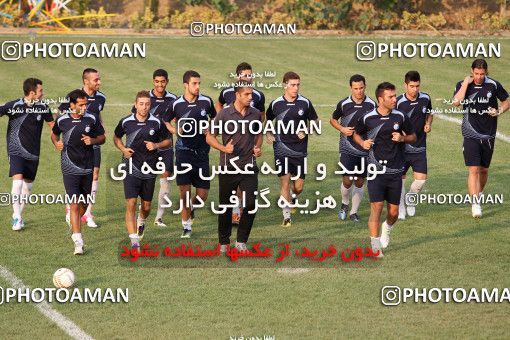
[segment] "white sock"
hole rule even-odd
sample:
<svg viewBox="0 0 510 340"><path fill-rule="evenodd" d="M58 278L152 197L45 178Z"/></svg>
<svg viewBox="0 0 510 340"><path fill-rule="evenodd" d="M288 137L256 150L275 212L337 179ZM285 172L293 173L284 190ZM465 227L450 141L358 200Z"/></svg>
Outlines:
<svg viewBox="0 0 510 340"><path fill-rule="evenodd" d="M129 234L129 237L131 242L131 246L138 245L139 247L139 238L138 234L134 233L135 234Z"/></svg>
<svg viewBox="0 0 510 340"><path fill-rule="evenodd" d="M12 205L13 209L13 213L12 217L15 218L21 218L21 210L20 197L22 193L23 184L23 180L13 180L12 183L12 188L11 193L13 202Z"/></svg>
<svg viewBox="0 0 510 340"><path fill-rule="evenodd" d="M402 185L400 201L400 208L405 207L405 193L406 195L405 186L405 179L402 179Z"/></svg>
<svg viewBox="0 0 510 340"><path fill-rule="evenodd" d="M23 181L22 194L22 195L27 197L32 194L32 189L33 183L30 183ZM20 205L20 215L22 214L25 206L24 200Z"/></svg>
<svg viewBox="0 0 510 340"><path fill-rule="evenodd" d="M349 205L349 196L352 185L350 188L346 188L342 182L341 187L341 192L342 200L342 204Z"/></svg>
<svg viewBox="0 0 510 340"><path fill-rule="evenodd" d="M181 220L183 228L184 229L188 230L192 230L192 220L190 217L187 221L185 220Z"/></svg>
<svg viewBox="0 0 510 340"><path fill-rule="evenodd" d="M371 241L371 246L373 250L377 250L382 248L380 240L380 237L372 237L372 236L370 237Z"/></svg>
<svg viewBox="0 0 510 340"><path fill-rule="evenodd" d="M91 190L91 195L93 198L95 203L98 185L98 181L97 180L93 180ZM88 217L92 214L91 212L93 204L91 202L88 206L84 215Z"/></svg>
<svg viewBox="0 0 510 340"><path fill-rule="evenodd" d="M73 233L71 237L74 243L76 244L83 245L83 243L82 234L80 233Z"/></svg>
<svg viewBox="0 0 510 340"><path fill-rule="evenodd" d="M232 213L234 214L238 214L239 216L241 212L240 211L240 207L239 205L235 207L234 206Z"/></svg>
<svg viewBox="0 0 510 340"><path fill-rule="evenodd" d="M156 220L161 219L163 215L164 211L164 209L161 205L166 205L167 201L166 202L165 196L168 197L170 191L169 184L167 178L160 178L160 188L158 196L158 204L156 216Z"/></svg>
<svg viewBox="0 0 510 340"><path fill-rule="evenodd" d="M285 208L282 208L283 218L286 219L290 219L291 217L291 208L287 207L283 207Z"/></svg>
<svg viewBox="0 0 510 340"><path fill-rule="evenodd" d="M384 221L382 226L384 227L385 225L390 231L393 227L393 225L388 224L386 220Z"/></svg>
<svg viewBox="0 0 510 340"><path fill-rule="evenodd" d="M358 210L363 197L364 189L363 187L359 188L355 186L354 186L352 190L352 206L351 208L350 215L357 213Z"/></svg>
<svg viewBox="0 0 510 340"><path fill-rule="evenodd" d="M140 213L137 218L137 226L140 226L145 224L145 220L147 219L141 217Z"/></svg>
<svg viewBox="0 0 510 340"><path fill-rule="evenodd" d="M422 189L426 181L427 180L414 180L411 185L410 190L410 192L417 193L419 193Z"/></svg>

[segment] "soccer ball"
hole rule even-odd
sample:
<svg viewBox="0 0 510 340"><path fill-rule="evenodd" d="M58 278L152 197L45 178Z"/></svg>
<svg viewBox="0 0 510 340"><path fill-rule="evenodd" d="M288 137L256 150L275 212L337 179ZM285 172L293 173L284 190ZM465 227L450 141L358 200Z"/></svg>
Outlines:
<svg viewBox="0 0 510 340"><path fill-rule="evenodd" d="M75 280L75 276L73 272L69 269L67 268L59 268L53 275L53 282L56 288L68 288L72 286L74 284Z"/></svg>

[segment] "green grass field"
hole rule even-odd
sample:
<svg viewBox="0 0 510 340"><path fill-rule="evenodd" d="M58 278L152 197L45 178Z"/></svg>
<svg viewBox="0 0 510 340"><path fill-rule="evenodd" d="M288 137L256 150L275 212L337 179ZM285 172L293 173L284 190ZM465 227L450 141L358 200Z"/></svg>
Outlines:
<svg viewBox="0 0 510 340"><path fill-rule="evenodd" d="M485 206L483 219L473 220L469 206L440 205L418 206L416 217L398 222L392 234L392 243L383 260L373 265L326 268L317 265L308 270L280 271L274 266L234 268L230 265L196 268L165 265L131 266L119 263L118 245L125 238L123 185L109 180L109 168L117 164L120 154L113 144L113 130L120 118L127 114L138 90L151 88L152 70L162 67L170 72L169 91L182 94L182 72L195 68L202 76L202 92L217 100L219 90L213 87L214 82L226 81L240 61L249 61L257 71L274 70L278 82L286 71L293 70L301 74L301 93L313 102L323 123L323 135L311 137L309 146L312 162L334 163L338 157L338 134L328 123L336 102L348 94L348 78L355 73L365 74L368 84L367 92L372 98L376 84L387 80L397 85L399 92L403 91L403 75L410 69L417 69L422 75L422 91L429 93L437 107L444 108L441 98L451 98L455 83L467 75L472 60L452 59L388 59L360 62L355 59L354 48L358 38L219 39L147 37L36 37L37 42L147 42L148 50L146 59L54 59L2 62L0 69L0 103L20 97L22 80L34 76L43 80L46 98L56 98L81 85L81 72L86 66L100 69L107 102L103 115L107 131L97 203L93 211L100 228L95 231L84 227L83 235L88 248L85 256L77 257L72 254L73 246L64 223L64 206L28 206L24 213L26 230L14 233L10 228L11 207L0 207L0 263L31 287L52 287L52 274L59 267L69 267L76 273L78 287L129 287L129 304L51 304L93 338L120 339L136 337L159 338L210 338L227 339L231 336L258 337L273 335L279 338L374 338L412 337L421 338L507 338L510 331L509 304L407 303L394 308L381 305L380 292L382 286L492 288L510 287L510 259L508 241L510 237L510 194L509 143L497 140L486 193L504 194L504 205ZM294 215L292 229L281 229L281 213L275 209L258 213L250 238L251 242L269 239L287 243L302 237L326 243L345 240L367 240L368 196L365 192L360 212L361 223L338 221L337 211L322 211L316 216ZM463 162L460 126L436 118L428 142L429 178L424 190L429 193L465 193L467 172ZM67 338L66 334L29 304L9 303L0 306L0 338ZM43 130L42 155L34 193L62 193L63 187L59 156L50 142L49 129ZM210 212L201 212L194 224L193 241L210 244L217 240L217 218ZM164 218L170 228L152 228L153 210L145 239L177 241L181 233L180 216L167 213ZM509 89L510 41L502 38L502 58L488 60L490 74ZM318 182L308 175L303 197L313 199L315 189L340 200L340 177L331 175L324 181ZM5 142L1 139L0 192L11 192ZM264 176L259 179L259 188L270 187L272 198L277 199L278 182L276 177ZM499 117L499 132L510 135L510 112ZM262 159L272 163L272 148L264 143ZM280 89L265 90L267 103L281 94ZM218 184L214 179L209 198L217 200ZM7 118L0 119L0 136L6 135ZM211 164L217 164L218 152L211 150ZM395 41L431 41L429 37ZM172 198L176 197L176 186L172 184ZM0 287L9 284L0 277Z"/></svg>

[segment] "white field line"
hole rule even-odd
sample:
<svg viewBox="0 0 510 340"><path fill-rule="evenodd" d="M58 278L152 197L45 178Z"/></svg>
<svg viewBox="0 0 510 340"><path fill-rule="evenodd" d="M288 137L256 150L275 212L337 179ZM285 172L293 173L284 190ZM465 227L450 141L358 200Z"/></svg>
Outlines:
<svg viewBox="0 0 510 340"><path fill-rule="evenodd" d="M68 335L74 339L94 339L86 333L78 326L72 321L54 309L45 301L44 301L40 303L33 303L36 309L47 318L54 323ZM23 282L10 271L5 267L0 265L0 276L8 282L13 288L18 289L24 289L30 288L23 283Z"/></svg>

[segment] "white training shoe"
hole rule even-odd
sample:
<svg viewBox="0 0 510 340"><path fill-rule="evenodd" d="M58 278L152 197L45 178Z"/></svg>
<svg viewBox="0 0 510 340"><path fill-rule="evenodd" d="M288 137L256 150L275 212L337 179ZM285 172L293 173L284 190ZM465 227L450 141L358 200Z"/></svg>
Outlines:
<svg viewBox="0 0 510 340"><path fill-rule="evenodd" d="M154 222L154 225L158 227L164 228L168 226L163 222L161 218L159 218L158 220L157 218Z"/></svg>
<svg viewBox="0 0 510 340"><path fill-rule="evenodd" d="M235 246L238 251L248 251L248 249L246 245L246 243L238 242L236 240L236 242Z"/></svg>
<svg viewBox="0 0 510 340"><path fill-rule="evenodd" d="M84 251L84 244L80 243L76 243L75 241L74 255L83 255Z"/></svg>
<svg viewBox="0 0 510 340"><path fill-rule="evenodd" d="M98 228L98 226L95 222L93 218L93 216L90 216L86 218L86 222L88 227L93 228Z"/></svg>
<svg viewBox="0 0 510 340"><path fill-rule="evenodd" d="M23 227L23 222L21 218L13 218L11 222L12 226L12 230L15 231L20 231Z"/></svg>
<svg viewBox="0 0 510 340"><path fill-rule="evenodd" d="M371 241L371 247L374 254L378 252L378 255L374 256L377 258L383 258L384 256L382 250L381 243L379 240L373 239Z"/></svg>
<svg viewBox="0 0 510 340"><path fill-rule="evenodd" d="M380 241L382 249L383 249L387 248L390 242L390 235L392 227L390 228L386 222L387 221L384 221L381 228L381 232Z"/></svg>
<svg viewBox="0 0 510 340"><path fill-rule="evenodd" d="M472 216L475 218L481 218L482 216L482 209L480 204L472 204Z"/></svg>
<svg viewBox="0 0 510 340"><path fill-rule="evenodd" d="M405 204L400 204L399 206L399 210L398 219L401 220L405 220L406 218L406 208Z"/></svg>

